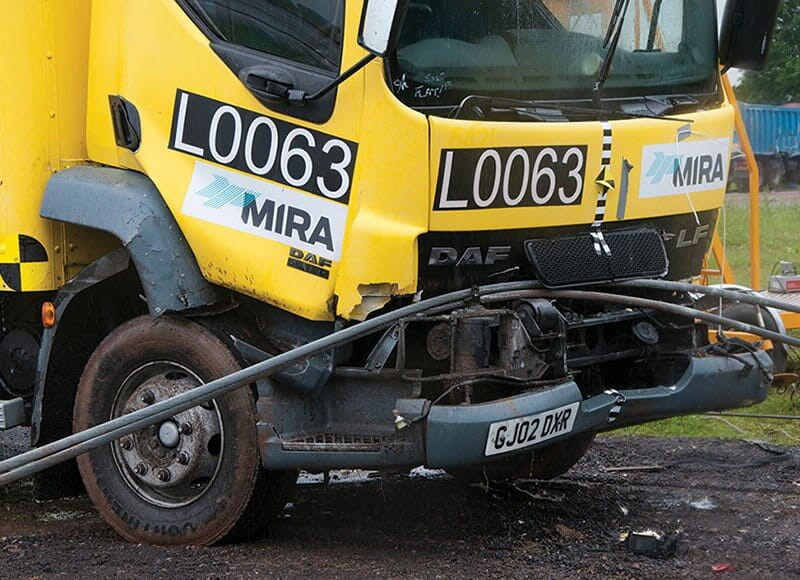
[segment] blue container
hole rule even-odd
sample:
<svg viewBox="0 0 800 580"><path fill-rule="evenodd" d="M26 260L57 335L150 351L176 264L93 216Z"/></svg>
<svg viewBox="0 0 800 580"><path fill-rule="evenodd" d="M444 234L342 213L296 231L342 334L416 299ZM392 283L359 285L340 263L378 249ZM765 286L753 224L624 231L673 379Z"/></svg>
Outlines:
<svg viewBox="0 0 800 580"><path fill-rule="evenodd" d="M800 107L757 105L740 103L740 108L755 155L773 155L777 153L783 153L791 156L800 155Z"/></svg>

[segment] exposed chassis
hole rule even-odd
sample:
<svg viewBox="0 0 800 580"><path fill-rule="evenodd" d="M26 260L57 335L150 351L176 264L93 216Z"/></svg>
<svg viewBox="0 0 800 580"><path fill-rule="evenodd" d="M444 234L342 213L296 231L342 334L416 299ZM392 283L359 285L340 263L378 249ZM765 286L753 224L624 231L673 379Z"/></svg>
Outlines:
<svg viewBox="0 0 800 580"><path fill-rule="evenodd" d="M456 465L474 462L482 457L474 437L485 432L486 425L509 417L518 418L562 400L578 402L579 410L571 435L579 431L600 430L671 415L746 405L764 399L770 381L769 358L764 352L749 352L746 357L731 357L708 353L704 356L691 356L681 377L669 384L640 389L627 389L625 394L610 390L585 399L574 382L568 378L543 390L519 393L509 398L470 405L426 405L425 399L396 397L391 412L396 419L382 424L384 429L394 429L413 422L420 432L407 444L394 446L393 466L417 463L420 458L429 465ZM692 320L698 319L762 336L774 341L800 346L798 339L680 305L626 295L585 291L550 291L533 282L517 282L464 290L432 298L397 309L362 323L348 327L161 402L56 441L0 463L0 485L15 481L159 422L238 388L264 379L299 362L386 329L410 317L438 315L470 306L523 299L558 298L622 304L637 308L652 308ZM263 420L261 427L264 462L273 468L282 454L287 467L294 453L304 453L302 460L296 460L293 467L323 467L327 456L324 452L289 451L273 455L272 434L283 436ZM375 465L382 452L354 451L353 456L363 466ZM730 293L736 301L755 303L758 298ZM397 430L396 437L406 437L404 433L412 433L408 427ZM317 396L336 392L327 384ZM337 454L337 466L344 466L346 457ZM360 461L369 453L372 461ZM355 374L371 372L363 369Z"/></svg>

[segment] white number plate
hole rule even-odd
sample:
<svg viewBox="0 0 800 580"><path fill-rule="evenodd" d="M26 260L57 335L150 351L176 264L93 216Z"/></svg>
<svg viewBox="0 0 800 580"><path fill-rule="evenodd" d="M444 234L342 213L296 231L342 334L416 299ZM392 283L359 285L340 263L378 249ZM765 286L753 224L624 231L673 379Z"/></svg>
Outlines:
<svg viewBox="0 0 800 580"><path fill-rule="evenodd" d="M572 431L580 404L576 402L556 409L535 415L494 423L490 427L484 456L491 456L509 452L534 445L565 434Z"/></svg>

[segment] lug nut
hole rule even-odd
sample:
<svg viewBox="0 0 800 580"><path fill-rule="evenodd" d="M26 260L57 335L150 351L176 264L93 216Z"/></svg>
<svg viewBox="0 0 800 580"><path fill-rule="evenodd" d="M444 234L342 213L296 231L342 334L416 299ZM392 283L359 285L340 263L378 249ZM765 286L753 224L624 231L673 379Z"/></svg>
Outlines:
<svg viewBox="0 0 800 580"><path fill-rule="evenodd" d="M181 424L180 429L181 434L186 435L190 435L193 431L192 425L187 422L185 422Z"/></svg>
<svg viewBox="0 0 800 580"><path fill-rule="evenodd" d="M140 463L135 467L134 471L137 475L142 476L146 474L148 470L146 465L142 463Z"/></svg>
<svg viewBox="0 0 800 580"><path fill-rule="evenodd" d="M157 476L160 481L164 482L168 482L171 478L171 474L169 470L165 469L161 469L158 473Z"/></svg>
<svg viewBox="0 0 800 580"><path fill-rule="evenodd" d="M153 392L148 390L141 394L140 399L141 402L146 405L150 405L154 403L155 399L155 396Z"/></svg>
<svg viewBox="0 0 800 580"><path fill-rule="evenodd" d="M179 464L183 465L187 465L190 461L190 457L188 453L184 452L180 452L177 456L177 460Z"/></svg>
<svg viewBox="0 0 800 580"><path fill-rule="evenodd" d="M123 450L130 451L133 447L133 443L131 439L127 438L122 440L120 444Z"/></svg>

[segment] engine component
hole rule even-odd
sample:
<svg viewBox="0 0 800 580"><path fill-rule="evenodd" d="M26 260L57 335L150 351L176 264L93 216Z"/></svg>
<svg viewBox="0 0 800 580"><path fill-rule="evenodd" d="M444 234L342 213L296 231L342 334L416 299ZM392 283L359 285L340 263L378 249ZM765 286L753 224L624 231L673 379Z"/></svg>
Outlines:
<svg viewBox="0 0 800 580"><path fill-rule="evenodd" d="M434 359L439 361L443 361L448 359L450 355L452 334L450 326L444 322L433 327L428 333L426 342L428 354Z"/></svg>
<svg viewBox="0 0 800 580"><path fill-rule="evenodd" d="M635 324L634 324L632 329L634 334L638 340L647 345L655 345L659 342L660 336L658 331L654 325L646 321L641 321Z"/></svg>

